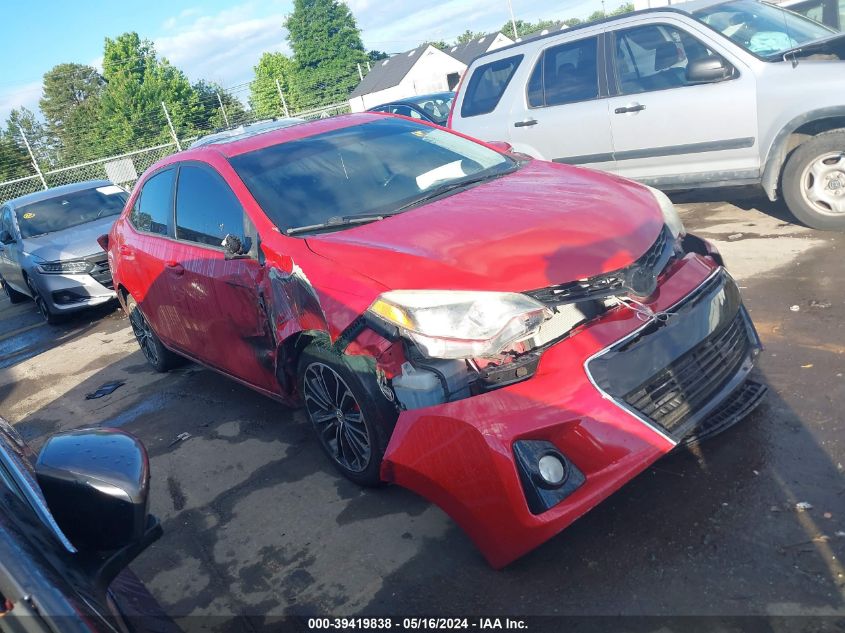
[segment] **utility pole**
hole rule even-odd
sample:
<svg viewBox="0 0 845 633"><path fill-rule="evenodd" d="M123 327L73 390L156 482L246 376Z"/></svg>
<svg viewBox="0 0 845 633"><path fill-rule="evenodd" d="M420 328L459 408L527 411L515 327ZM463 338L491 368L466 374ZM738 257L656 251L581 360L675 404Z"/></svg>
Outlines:
<svg viewBox="0 0 845 633"><path fill-rule="evenodd" d="M49 188L43 175L39 167L33 152L23 129L22 126L18 125L19 129L25 145L30 157L34 168L41 181L42 185L45 190Z"/></svg>
<svg viewBox="0 0 845 633"><path fill-rule="evenodd" d="M510 14L513 31L515 40L519 39L516 23L512 6L512 0L507 0L507 2Z"/></svg>
<svg viewBox="0 0 845 633"><path fill-rule="evenodd" d="M219 92L216 92L216 93L221 110L223 114L226 126L227 127L231 126L230 125L229 121L224 104L223 104L221 96Z"/></svg>
<svg viewBox="0 0 845 633"><path fill-rule="evenodd" d="M290 116L287 104L281 88L280 83L277 78L275 81L282 105L286 119L290 117Z"/></svg>
<svg viewBox="0 0 845 633"><path fill-rule="evenodd" d="M370 70L371 72L371 65L369 60L367 60L366 65L369 73Z"/></svg>
<svg viewBox="0 0 845 633"><path fill-rule="evenodd" d="M357 63L357 68L360 80L363 81L363 75L361 65L360 63Z"/></svg>
<svg viewBox="0 0 845 633"><path fill-rule="evenodd" d="M178 151L182 151L181 145L179 141L174 128L168 111L166 105L162 100L161 104L164 111L169 128L173 139L176 145Z"/></svg>

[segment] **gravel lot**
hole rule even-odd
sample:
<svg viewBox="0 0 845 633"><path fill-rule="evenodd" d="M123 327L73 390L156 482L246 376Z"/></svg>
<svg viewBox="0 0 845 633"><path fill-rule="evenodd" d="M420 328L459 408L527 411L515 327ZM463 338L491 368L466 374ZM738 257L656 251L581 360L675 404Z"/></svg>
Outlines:
<svg viewBox="0 0 845 633"><path fill-rule="evenodd" d="M132 565L168 613L180 616L210 614L229 630L254 630L267 622L264 616L371 614L444 615L632 614L637 615L845 615L845 322L845 235L820 233L791 224L781 206L751 198L725 201L675 196L689 229L718 242L766 346L756 373L772 387L766 402L745 422L694 451L670 455L552 541L500 572L490 570L464 534L437 508L399 487L364 491L339 477L321 453L301 411L292 411L210 371L191 365L163 376L149 370L123 314L110 308L77 318L58 329L40 324L31 304L0 303L0 412L37 446L48 433L86 425L119 426L140 436L152 456L152 509L163 521L166 535ZM103 399L86 400L84 395L111 380L126 380L126 385ZM812 510L796 511L797 502L810 502ZM180 433L190 433L190 440L173 442Z"/></svg>

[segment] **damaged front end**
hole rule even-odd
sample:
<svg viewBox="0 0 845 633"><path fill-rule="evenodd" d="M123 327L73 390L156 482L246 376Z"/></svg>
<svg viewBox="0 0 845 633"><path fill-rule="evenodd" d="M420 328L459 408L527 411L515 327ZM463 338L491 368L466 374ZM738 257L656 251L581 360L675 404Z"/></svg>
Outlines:
<svg viewBox="0 0 845 633"><path fill-rule="evenodd" d="M518 300L510 296L480 297L468 292L434 301L431 296L383 294L339 341L343 348L361 332L371 328L390 343L376 358L381 392L398 407L398 419L384 457L382 478L409 488L439 505L463 527L493 567L502 567L554 535L666 453L683 443L692 443L733 425L760 402L766 387L746 379L761 345L734 283L722 266L718 253L708 243L693 236L677 236L665 227L651 248L630 266L615 272L520 294ZM464 301L461 323L444 314L455 300ZM493 334L484 327L491 313L507 326ZM466 339L466 320L487 338Z"/></svg>

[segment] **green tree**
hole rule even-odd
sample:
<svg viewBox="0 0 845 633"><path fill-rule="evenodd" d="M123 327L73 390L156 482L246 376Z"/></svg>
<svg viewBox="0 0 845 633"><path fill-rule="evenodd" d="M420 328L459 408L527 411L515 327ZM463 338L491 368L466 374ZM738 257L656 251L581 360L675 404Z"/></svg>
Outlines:
<svg viewBox="0 0 845 633"><path fill-rule="evenodd" d="M307 106L315 106L345 100L350 92L359 81L357 65L366 63L367 57L354 16L345 3L338 0L294 0L293 12L287 17L285 23L296 69L293 80L296 93L309 96Z"/></svg>
<svg viewBox="0 0 845 633"><path fill-rule="evenodd" d="M202 130L211 130L228 127L233 127L245 122L250 118L241 102L216 83L202 80L193 84L192 88L196 94L201 110L199 122L195 125ZM226 113L221 108L221 101Z"/></svg>
<svg viewBox="0 0 845 633"><path fill-rule="evenodd" d="M465 44L475 39L481 38L487 34L480 32L474 32L468 29L462 34L457 37L455 41L455 45L460 45Z"/></svg>
<svg viewBox="0 0 845 633"><path fill-rule="evenodd" d="M372 50L367 53L368 60L372 62L377 61L388 58L390 56L385 52L376 50Z"/></svg>
<svg viewBox="0 0 845 633"><path fill-rule="evenodd" d="M441 40L436 40L434 41L427 41L423 43L428 44L440 50L444 50L450 47L445 41ZM387 57L386 53L384 57Z"/></svg>
<svg viewBox="0 0 845 633"><path fill-rule="evenodd" d="M633 3L627 3L622 5L611 11L609 15L614 16L621 15L626 13L633 12L635 8Z"/></svg>
<svg viewBox="0 0 845 633"><path fill-rule="evenodd" d="M575 18L570 18L563 21L563 24L570 28L582 24L582 20L580 18L574 17Z"/></svg>
<svg viewBox="0 0 845 633"><path fill-rule="evenodd" d="M11 134L7 131L0 129L0 181L10 180L24 177L35 174L28 155L22 144L18 142L19 134Z"/></svg>
<svg viewBox="0 0 845 633"><path fill-rule="evenodd" d="M555 20L540 20L534 23L517 19L516 24L519 38L535 33L539 32L545 29L551 29L560 23ZM513 39L513 25L509 19L502 27L499 31Z"/></svg>
<svg viewBox="0 0 845 633"><path fill-rule="evenodd" d="M99 99L105 84L103 78L93 67L72 63L61 63L50 70L43 76L43 95L39 103L40 109L46 121L48 133L55 145L56 162L66 163L92 142L96 142L98 135L96 123L99 117Z"/></svg>
<svg viewBox="0 0 845 633"><path fill-rule="evenodd" d="M261 117L283 116L284 112L276 83L277 78L282 89L290 114L302 108L302 100L295 89L297 68L293 60L279 52L274 53L264 52L254 70L255 77L250 86L250 95L249 100L250 106L256 116Z"/></svg>
<svg viewBox="0 0 845 633"><path fill-rule="evenodd" d="M55 154L55 144L48 134L43 124L38 120L33 112L24 107L10 111L6 124L6 132L7 137L15 140L19 147L25 147L23 143L22 134L25 134L28 143L40 167L47 168L55 165L56 161ZM24 152L27 158L29 158L28 153Z"/></svg>
<svg viewBox="0 0 845 633"><path fill-rule="evenodd" d="M106 84L100 99L99 117L97 124L103 140L98 153L113 153L171 139L161 103L166 103L174 128L179 136L189 136L195 133L202 122L203 109L196 94L184 73L156 54L152 42L140 39L136 32L122 34L115 39L105 38L103 73Z"/></svg>

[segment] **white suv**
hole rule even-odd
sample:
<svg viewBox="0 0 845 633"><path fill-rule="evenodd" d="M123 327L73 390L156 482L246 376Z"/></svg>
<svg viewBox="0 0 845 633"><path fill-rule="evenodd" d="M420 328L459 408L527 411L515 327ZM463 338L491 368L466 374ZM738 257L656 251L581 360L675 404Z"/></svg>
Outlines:
<svg viewBox="0 0 845 633"><path fill-rule="evenodd" d="M450 124L455 130L489 141L508 141L515 151L543 159L598 168L669 190L746 185L760 185L772 201L782 194L795 217L818 229L845 229L845 61L845 34L783 9L755 0L695 0L671 7L646 10L558 32L493 51L476 59L467 70L454 103Z"/></svg>

